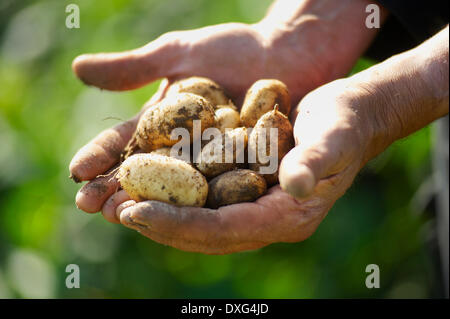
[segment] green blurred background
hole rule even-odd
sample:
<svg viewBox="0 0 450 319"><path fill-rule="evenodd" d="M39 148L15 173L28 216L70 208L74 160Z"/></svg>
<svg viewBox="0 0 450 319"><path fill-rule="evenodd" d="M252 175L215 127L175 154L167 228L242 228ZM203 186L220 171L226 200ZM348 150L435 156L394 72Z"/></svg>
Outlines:
<svg viewBox="0 0 450 319"><path fill-rule="evenodd" d="M304 242L295 244L275 244L260 250L221 256L210 256L184 252L157 244L129 229L106 222L100 214L88 215L76 209L74 199L78 186L68 179L68 165L76 150L103 129L133 115L156 89L157 83L132 92L113 93L83 86L71 73L71 60L80 53L125 50L140 46L168 31L193 28L230 21L255 22L263 16L272 0L179 0L25 1L1 0L0 8L0 298L169 298L213 298L217 297L246 298L404 298L441 297L440 281L434 243L432 211L424 204L421 185L429 179L431 168L432 129L427 128L396 144L365 168L346 195L340 199L314 235ZM367 289L365 285L365 266L374 263L380 266L381 273L381 289ZM65 288L65 267L73 262L81 268L81 289ZM81 14L81 29L67 29L65 7L71 3L79 4ZM354 72L370 66L372 62L362 59L355 67Z"/></svg>

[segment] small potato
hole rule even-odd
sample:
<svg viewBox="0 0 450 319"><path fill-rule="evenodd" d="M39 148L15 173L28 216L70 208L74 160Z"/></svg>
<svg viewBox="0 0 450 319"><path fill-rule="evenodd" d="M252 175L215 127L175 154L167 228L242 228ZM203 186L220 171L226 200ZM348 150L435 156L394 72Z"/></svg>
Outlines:
<svg viewBox="0 0 450 319"><path fill-rule="evenodd" d="M187 129L190 135L190 139L192 142L193 134L193 120L201 120L201 132L207 128L215 126L215 118L214 110L209 101L202 97L191 93L180 93L168 97L151 107L142 115L137 126L136 133L136 138L138 146L145 152L149 152L165 146L172 146L179 141L170 139L172 130L176 128L183 128Z"/></svg>
<svg viewBox="0 0 450 319"><path fill-rule="evenodd" d="M279 111L288 116L291 108L291 102L288 90L285 84L278 80L274 79L263 79L255 82L248 90L244 100L240 115L242 125L248 127L254 127L258 119L263 115L273 109L274 105L278 104Z"/></svg>
<svg viewBox="0 0 450 319"><path fill-rule="evenodd" d="M229 100L228 104L220 104L215 106L215 108L216 110L222 108L232 108L234 110L238 111L237 107L236 107L232 101L233 100Z"/></svg>
<svg viewBox="0 0 450 319"><path fill-rule="evenodd" d="M184 79L180 80L171 85L167 92L167 96L169 96L178 93L191 93L199 95L209 100L214 108L218 105L224 105L229 104L230 99L226 95L222 87L214 81L207 78L201 77L191 77Z"/></svg>
<svg viewBox="0 0 450 319"><path fill-rule="evenodd" d="M204 174L207 178L211 178L224 172L229 171L239 166L239 163L245 163L245 152L248 141L247 129L242 127L227 131L221 135L220 139L215 138L209 142L203 147L201 152L198 154L195 162L198 170Z"/></svg>
<svg viewBox="0 0 450 319"><path fill-rule="evenodd" d="M161 148L160 148L150 152L150 154L155 154L162 155L170 157L171 149L170 147L163 147Z"/></svg>
<svg viewBox="0 0 450 319"><path fill-rule="evenodd" d="M275 107L273 111L268 112L259 119L249 136L248 147L248 152L249 168L261 174L266 180L268 186L278 183L278 172L279 164L284 156L294 147L293 128L288 118ZM274 128L278 129L278 139L276 140L278 149L276 153L271 148L271 140L274 141L271 137L271 132L270 128ZM276 163L275 172L273 173L263 173L261 169L270 167L271 162L272 160L272 165ZM250 154L254 154L256 161L253 161ZM260 143L264 143L264 135L265 137L265 145L259 145ZM269 157L273 158L270 161Z"/></svg>
<svg viewBox="0 0 450 319"><path fill-rule="evenodd" d="M230 107L221 107L217 109L216 109L215 113L216 119L216 127L223 133L224 133L226 128L234 129L240 126L240 117L239 112L238 112L234 109Z"/></svg>
<svg viewBox="0 0 450 319"><path fill-rule="evenodd" d="M177 154L173 156L171 154L172 147L164 147L160 148L150 152L149 154L157 154L175 158L185 161L187 163L192 166L193 165L192 160L192 152L188 153L189 157L190 158L184 158L182 155L181 150L178 150L178 154ZM190 148L191 148L190 144L189 147Z"/></svg>
<svg viewBox="0 0 450 319"><path fill-rule="evenodd" d="M207 200L207 206L211 208L217 208L221 206L244 202L250 202L255 200L266 193L267 187L265 179L255 172L247 169L239 169L224 173L216 177L209 182L209 192Z"/></svg>
<svg viewBox="0 0 450 319"><path fill-rule="evenodd" d="M136 154L127 158L121 165L116 176L119 181L121 186L134 201L155 200L160 201L179 206L195 206L200 207L204 206L208 192L208 185L205 177L186 162L167 156L155 154Z"/></svg>

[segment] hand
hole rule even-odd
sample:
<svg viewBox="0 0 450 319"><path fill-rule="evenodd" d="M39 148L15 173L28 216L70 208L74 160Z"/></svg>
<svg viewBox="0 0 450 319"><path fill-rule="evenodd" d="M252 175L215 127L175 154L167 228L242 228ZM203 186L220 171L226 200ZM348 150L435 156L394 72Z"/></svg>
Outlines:
<svg viewBox="0 0 450 319"><path fill-rule="evenodd" d="M112 90L124 90L136 88L159 78L166 77L167 81L162 82L160 89L147 106L162 98L168 85L176 79L193 75L210 77L224 87L239 106L245 92L254 81L260 78L278 78L287 84L295 104L310 90L330 80L345 74L376 33L371 29L349 37L338 30L348 29L345 23L359 23L360 18L341 19L340 15L354 10L356 14L364 14L360 7L364 2L338 3L329 0L327 6L306 5L311 1L307 1L290 17L296 21L276 26L269 19L255 25L227 24L192 31L174 32L164 35L141 49L121 53L86 55L77 58L73 64L74 71L85 83ZM119 155L131 137L140 115L129 121L103 132L80 150L73 159L70 166L72 178L76 181L91 180L78 192L76 200L78 207L87 212L102 211L107 220L118 223L116 212L134 203L127 202L128 196L122 191L116 192L119 186L110 172L118 161ZM239 210L248 211L237 220L244 220L251 217L250 211L257 207L254 212L265 211L259 218L259 225L248 224L249 230L255 228L254 232L261 233L261 227L269 229L269 224L274 225L269 234L264 234L266 238L252 238L250 233L216 246L212 242L209 249L195 244L184 249L220 253L260 247L274 241L297 241L308 237L315 229L332 203L328 200L319 196L303 203L303 217L298 214L298 202L283 192L279 186L271 189L268 196L261 198L258 202L223 208L218 211L235 211L223 218L223 224ZM325 16L334 10L330 6L347 6L336 11L340 13L326 17L321 23L310 14L320 18L322 9ZM313 11L303 19L297 19L295 14L302 15L302 9ZM270 203L279 207L271 212L262 208ZM229 232L234 234L234 226L230 221ZM315 212L307 210L312 204L317 208ZM213 218L221 219L222 213ZM192 212L196 209L188 209L184 212Z"/></svg>
<svg viewBox="0 0 450 319"><path fill-rule="evenodd" d="M86 84L109 90L129 90L137 88L161 78L166 78L171 82L177 79L194 75L210 78L221 84L239 105L247 89L257 80L264 78L278 78L289 87L293 100L297 101L309 91L326 81L329 70L325 70L323 55L318 55L312 48L312 41L306 39L301 43L289 43L289 39L267 31L262 23L253 25L230 23L186 31L169 32L143 47L134 50L118 53L87 54L77 57L73 63L73 69L77 76ZM295 49L295 55L301 55L302 59L285 66L280 62L293 54Z"/></svg>
<svg viewBox="0 0 450 319"><path fill-rule="evenodd" d="M135 230L157 242L184 250L213 254L221 254L259 248L275 242L298 242L312 235L336 200L342 195L351 184L358 171L363 164L364 154L369 138L369 128L355 109L357 99L352 98L352 92L346 89L346 80L339 80L320 88L306 96L299 106L300 112L295 123L294 132L297 146L288 153L282 162L280 175L281 185L290 192L301 196L310 195L302 199L297 199L281 189L279 185L272 187L266 195L251 203L243 203L220 207L216 210L190 207L177 207L157 201L148 201L136 203L128 198L124 191L117 192L103 210L109 214L119 216L122 224Z"/></svg>
<svg viewBox="0 0 450 319"><path fill-rule="evenodd" d="M123 90L135 88L162 77L169 79L162 83L159 91L146 106L156 102L163 96L168 85L177 78L197 75L209 77L221 84L239 106L247 89L256 80L262 78L278 78L287 84L295 103L307 92L326 81L329 76L323 68L320 59L324 61L323 54L314 54L312 38L305 36L297 44L278 31L270 33L266 32L264 22L256 25L230 24L214 26L192 31L175 32L164 35L140 49L121 53L82 55L73 61L73 70L85 83L110 90ZM117 183L105 183L110 177L95 177L108 171L118 162L120 154L134 132L139 116L111 129L104 131L75 154L70 166L71 177L76 181L91 181L80 190L76 200L78 207L87 212L98 212L104 203L117 189ZM286 68L279 63L287 55L295 51L303 54L304 58ZM309 32L310 36L318 36Z"/></svg>

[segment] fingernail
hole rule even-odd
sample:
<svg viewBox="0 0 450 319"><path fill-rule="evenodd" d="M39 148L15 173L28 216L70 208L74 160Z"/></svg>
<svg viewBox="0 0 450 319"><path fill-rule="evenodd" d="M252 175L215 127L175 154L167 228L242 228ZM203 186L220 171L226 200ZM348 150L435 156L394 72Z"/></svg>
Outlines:
<svg viewBox="0 0 450 319"><path fill-rule="evenodd" d="M121 219L121 215L122 211L136 204L137 203L133 200L128 200L119 205L116 209L116 216L118 220L122 223Z"/></svg>
<svg viewBox="0 0 450 319"><path fill-rule="evenodd" d="M69 178L71 179L76 183L80 183L81 181L82 180L75 175L74 174L70 174Z"/></svg>

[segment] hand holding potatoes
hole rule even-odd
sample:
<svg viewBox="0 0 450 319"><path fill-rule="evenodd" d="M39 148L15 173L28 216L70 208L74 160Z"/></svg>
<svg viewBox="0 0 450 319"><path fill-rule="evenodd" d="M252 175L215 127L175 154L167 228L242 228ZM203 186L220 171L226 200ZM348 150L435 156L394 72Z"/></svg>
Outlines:
<svg viewBox="0 0 450 319"><path fill-rule="evenodd" d="M223 87L236 104L240 106L249 87L258 79L278 79L285 83L289 89L293 105L297 104L305 94L334 78L344 76L358 54L353 46L343 54L336 56L336 50L329 50L337 43L342 46L342 38L330 43L325 51L321 45L317 51L317 31L328 29L319 27L294 38L275 32L282 37L274 38L270 28L264 23L249 25L234 23L204 28L197 30L168 33L140 49L119 53L82 55L73 62L73 70L84 83L109 90L130 90L164 78L159 90L146 106L150 107L165 97L171 82L195 75L211 78ZM294 242L302 240L311 235L348 182L339 174L319 182L318 186L312 195L304 200L297 200L275 185L255 201L222 206L217 209L194 207L180 207L159 201L146 201L135 203L124 190L120 190L115 168L125 147L133 136L142 112L134 118L101 133L80 150L73 159L70 166L71 177L76 181L89 181L77 194L76 202L79 208L88 212L97 212L101 210L106 219L117 223L119 218L123 224L158 242L184 250L208 253L227 253L258 248L276 242ZM325 140L332 136L342 136L337 125L330 131L333 121L323 122L320 115L326 113L330 119L340 118L315 101L313 106L322 111L302 114L305 121L294 130L295 137L305 145L310 140ZM320 162L321 152L333 147L325 142L315 151L307 151L311 159L307 164ZM287 175L299 157L292 155L289 159L289 165L281 165L281 175ZM354 41L359 48L365 49L367 41ZM310 119L312 123L311 135L306 128ZM250 126L242 123L229 125L234 129L241 125ZM216 119L222 116L215 105ZM234 115L229 123L239 123ZM152 152L163 152L168 150L163 147ZM332 73L327 66L333 66Z"/></svg>
<svg viewBox="0 0 450 319"><path fill-rule="evenodd" d="M131 120L105 131L80 150L72 161L70 171L75 181L90 181L78 192L76 201L79 208L89 212L96 212L101 210L106 219L117 223L119 217L124 225L138 230L144 235L156 241L186 250L208 253L226 253L261 247L273 242L284 241L298 241L310 235L323 217L321 213L327 206L319 200L313 205L303 206L276 186L271 188L255 201L222 206L215 210L196 207L180 207L158 201L146 201L135 203L124 190L116 191L120 186L114 169L125 147L133 136L142 113ZM253 38L254 30L241 31L241 26L236 24L231 27L214 29L208 36L216 40L194 43L190 43L190 52L181 52L185 46L182 41L172 41L171 38L186 39L175 33L162 37L143 50L119 55L88 55L78 58L73 65L75 73L86 83L108 89L117 90L133 89L161 77L168 77L168 81L163 81L158 92L146 106L146 110L163 99L175 77L188 77L195 74L209 77L222 86L239 108L249 87L259 79L279 78L290 88L292 101L296 104L306 92L323 83L310 61L297 63L295 68L290 68L288 73L279 74L279 58L274 57L263 63L262 57L268 55L260 50L259 35ZM244 124L230 111L220 111L221 105L215 107L216 126L224 133L225 127L236 128ZM167 152L164 146L151 152ZM224 114L231 113L225 121L219 120ZM271 52L283 54L279 47ZM240 50L242 41L246 43L245 50ZM210 66L218 61L222 61L221 65ZM311 212L302 217L302 210ZM320 209L314 210L315 205L320 205ZM259 69L264 64L265 70ZM219 125L223 122L232 124Z"/></svg>
<svg viewBox="0 0 450 319"><path fill-rule="evenodd" d="M85 203L89 200L105 202L102 209L106 219L123 224L158 242L184 250L215 254L227 253L258 248L276 242L295 242L310 237L335 201L351 183L351 176L339 174L320 180L314 193L304 200L295 199L282 190L279 185L266 189L267 180L257 172L244 167L237 167L213 177L205 178L208 183L205 207L195 207L202 201L195 199L187 204L192 206L179 206L170 201L170 195L160 193L162 185L166 185L166 178L172 182L179 179L171 179L172 173L159 175L158 180L159 189L150 190L150 194L133 195L133 190L128 194L123 190L116 191L121 186L116 177L123 178L117 171L113 171L90 182L84 186L77 197L77 203ZM323 136L334 137L334 145L345 142L339 128L343 118L350 114L347 110L352 108L341 106L335 108L340 112L329 112L329 114L343 114L336 117L333 125L324 125L322 115L325 108L334 101L330 97L330 101L322 105L314 99L307 99L300 109L302 113L296 123L294 134L303 145L308 145L312 140L310 133L321 141ZM289 152L281 163L281 182L286 181L290 171L297 167L299 146ZM170 147L162 147L142 156L154 154L171 156ZM168 87L164 82L160 91L151 107L163 99ZM279 111L271 109L266 116L275 114L281 123L286 123L285 115L278 115ZM183 167L190 172L195 171L202 175L195 162ZM122 129L116 129L107 135L124 136ZM129 140L137 126L137 118L133 128L127 135ZM206 189L204 181L189 188L200 187ZM333 96L334 91L326 91L324 95ZM195 192L203 196L206 192ZM311 150L311 156L318 153ZM182 187L190 184L185 181ZM129 160L140 154L130 156ZM145 197L152 199L140 201ZM123 189L128 187L124 182ZM268 123L278 123L272 120Z"/></svg>
<svg viewBox="0 0 450 319"><path fill-rule="evenodd" d="M284 113L290 111L290 98L286 87L281 81L268 79L256 81L249 90L240 114L220 86L210 79L199 77L192 77L175 82L167 91L165 98L148 108L140 118L134 136L129 145L135 143L141 154L132 155L137 149L129 146L115 177L123 188L134 201L156 200L179 206L207 206L212 208L255 200L264 194L268 187L278 183L278 166L282 158L294 146L292 127L286 115L279 111L281 102ZM249 124L248 117L249 113L256 121L253 128L240 127L241 122ZM188 136L179 135L173 133L183 129ZM213 138L208 143L204 139L205 135ZM188 164L192 158L193 163Z"/></svg>
<svg viewBox="0 0 450 319"><path fill-rule="evenodd" d="M280 181L283 187L302 186L302 189L290 190L297 192L314 189L305 199L294 199L278 185L270 187L266 192L263 187L267 180L252 170L241 168L223 173L209 180L207 206L213 208L181 207L157 201L147 201L135 203L126 200L114 211L120 218L121 223L160 243L167 244L183 250L201 252L211 254L222 254L258 248L277 242L298 242L311 236L334 203L351 184L362 163L362 158L358 155L365 146L366 139L360 139L360 132L351 131L347 123L353 123L361 129L362 125L356 125L359 117L353 111L360 106L352 103L359 100L343 98L341 93L347 84L343 82L334 82L307 96L300 106L300 113L294 126L294 135L300 143L288 152L280 163ZM271 110L267 115L275 113L280 120L284 117ZM309 177L312 171L314 175L313 182ZM329 116L323 121L325 113ZM347 152L341 153L344 148Z"/></svg>

